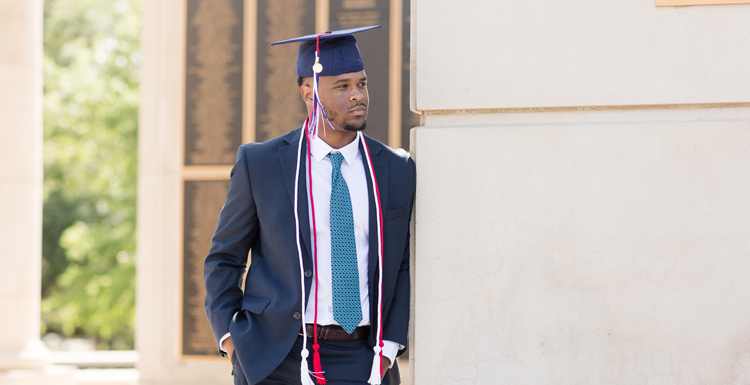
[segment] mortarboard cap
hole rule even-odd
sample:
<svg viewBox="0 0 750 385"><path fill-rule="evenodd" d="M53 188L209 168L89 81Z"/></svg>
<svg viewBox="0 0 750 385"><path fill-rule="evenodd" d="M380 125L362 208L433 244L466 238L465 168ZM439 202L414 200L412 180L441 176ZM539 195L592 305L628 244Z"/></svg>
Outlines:
<svg viewBox="0 0 750 385"><path fill-rule="evenodd" d="M322 71L317 75L322 76L335 76L344 73L360 71L364 69L364 64L355 39L352 34L381 27L379 25L333 31L329 31L324 34L314 34L287 40L272 43L272 45L300 42L296 64L296 72L299 77L313 77L314 73L313 68L315 64L317 41L319 35L320 47L319 62L322 66Z"/></svg>

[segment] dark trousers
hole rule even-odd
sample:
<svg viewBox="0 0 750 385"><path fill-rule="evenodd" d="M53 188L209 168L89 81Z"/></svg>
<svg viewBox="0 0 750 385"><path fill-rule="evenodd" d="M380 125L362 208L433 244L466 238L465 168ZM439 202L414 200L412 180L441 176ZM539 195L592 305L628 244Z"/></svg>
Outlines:
<svg viewBox="0 0 750 385"><path fill-rule="evenodd" d="M321 363L328 385L366 385L370 375L374 354L373 350L367 345L366 340L362 340L341 342L337 341L319 341L320 349ZM254 385L300 385L300 366L301 358L300 354L303 337L299 336L292 349L282 363L265 379ZM397 362L386 372L382 385L400 385L400 375ZM249 385L243 374L234 354L232 360L235 385ZM308 339L307 347L310 352L308 359L309 370L313 370L313 360L312 339Z"/></svg>

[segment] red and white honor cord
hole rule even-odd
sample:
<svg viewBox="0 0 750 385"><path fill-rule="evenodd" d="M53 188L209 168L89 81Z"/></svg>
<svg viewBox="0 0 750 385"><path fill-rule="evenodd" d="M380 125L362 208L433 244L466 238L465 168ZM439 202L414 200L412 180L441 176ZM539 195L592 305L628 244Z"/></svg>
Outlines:
<svg viewBox="0 0 750 385"><path fill-rule="evenodd" d="M383 328L382 304L383 278L383 229L382 224L383 220L379 189L372 162L369 149L360 130L357 134L364 146L367 163L375 197L376 213L376 218L378 241L378 306L376 339L376 343L373 348L374 352L374 358L370 376L368 383L372 385L379 385L383 374L382 367L382 349L384 345L382 338Z"/></svg>
<svg viewBox="0 0 750 385"><path fill-rule="evenodd" d="M318 279L317 238L316 218L313 191L313 183L311 167L311 146L312 136L308 134L307 146L308 181L311 213L312 217L313 247L313 254L315 285L315 298L313 331L314 337L313 346L313 370L311 373L320 385L325 385L326 381L320 358L317 329L318 309L318 293L319 283Z"/></svg>
<svg viewBox="0 0 750 385"><path fill-rule="evenodd" d="M310 116L306 119L304 127L301 133L296 166L294 192L294 206L296 241L300 269L301 291L301 315L303 338L303 346L301 352L301 379L302 385L314 385L310 376L314 376L318 384L325 385L326 381L320 360L319 346L317 338L318 290L317 237L311 168L312 161L310 143L318 133L319 123L322 119L324 131L326 123L335 130L320 102L318 91L318 73L323 69L319 62L319 41L322 34L317 37L316 62L314 67L313 84L313 101ZM313 361L314 371L310 371L307 361L309 354L307 347L306 306L306 295L303 257L300 239L299 209L298 205L299 193L299 174L302 156L302 141L307 137L307 160L308 168L307 172L311 213L313 226L313 258L314 264L315 286L313 339ZM376 340L372 369L368 383L372 385L380 385L382 374L382 323L383 242L382 211L379 190L368 146L361 132L357 132L358 138L364 146L366 162L374 192L378 241L378 306Z"/></svg>
<svg viewBox="0 0 750 385"><path fill-rule="evenodd" d="M299 175L302 145L305 130L302 130L302 134L299 142L298 153L295 177L294 196L294 207L296 243L301 274L301 304L302 310L301 315L303 339L303 346L301 352L301 385L314 385L310 377L307 360L309 353L306 345L307 339L307 334L305 312L306 306L305 283L303 259L302 251L300 243L299 216L298 200L299 192Z"/></svg>

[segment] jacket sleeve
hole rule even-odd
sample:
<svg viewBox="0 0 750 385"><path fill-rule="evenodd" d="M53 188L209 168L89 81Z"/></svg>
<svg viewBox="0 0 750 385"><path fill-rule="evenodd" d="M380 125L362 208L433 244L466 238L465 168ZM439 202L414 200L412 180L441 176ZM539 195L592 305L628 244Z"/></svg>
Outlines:
<svg viewBox="0 0 750 385"><path fill-rule="evenodd" d="M415 189L416 175L415 164L410 157L407 162L410 170L411 180L405 185L410 187L410 205L408 226L402 253L400 268L397 276L394 294L388 313L388 317L384 321L383 339L397 342L404 347L398 351L398 355L403 354L407 346L408 327L409 323L410 310L410 236L411 218L413 209Z"/></svg>
<svg viewBox="0 0 750 385"><path fill-rule="evenodd" d="M229 330L229 326L233 316L239 310L243 296L241 282L247 263L248 253L255 240L258 230L258 221L256 208L252 192L248 169L247 152L249 145L239 147L236 162L231 172L230 185L226 200L221 212L216 230L211 242L211 248L204 262L204 280L206 291L205 310L220 352L219 341Z"/></svg>

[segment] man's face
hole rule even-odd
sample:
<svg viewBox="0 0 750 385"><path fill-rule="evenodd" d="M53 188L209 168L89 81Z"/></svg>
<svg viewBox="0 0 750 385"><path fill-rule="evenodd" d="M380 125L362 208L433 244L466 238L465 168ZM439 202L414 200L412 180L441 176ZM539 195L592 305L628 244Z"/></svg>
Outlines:
<svg viewBox="0 0 750 385"><path fill-rule="evenodd" d="M364 70L358 72L346 73L335 76L323 76L319 78L319 92L320 100L329 119L335 128L350 131L359 131L364 129L366 125L367 112L369 104L369 96L367 88L367 78Z"/></svg>

